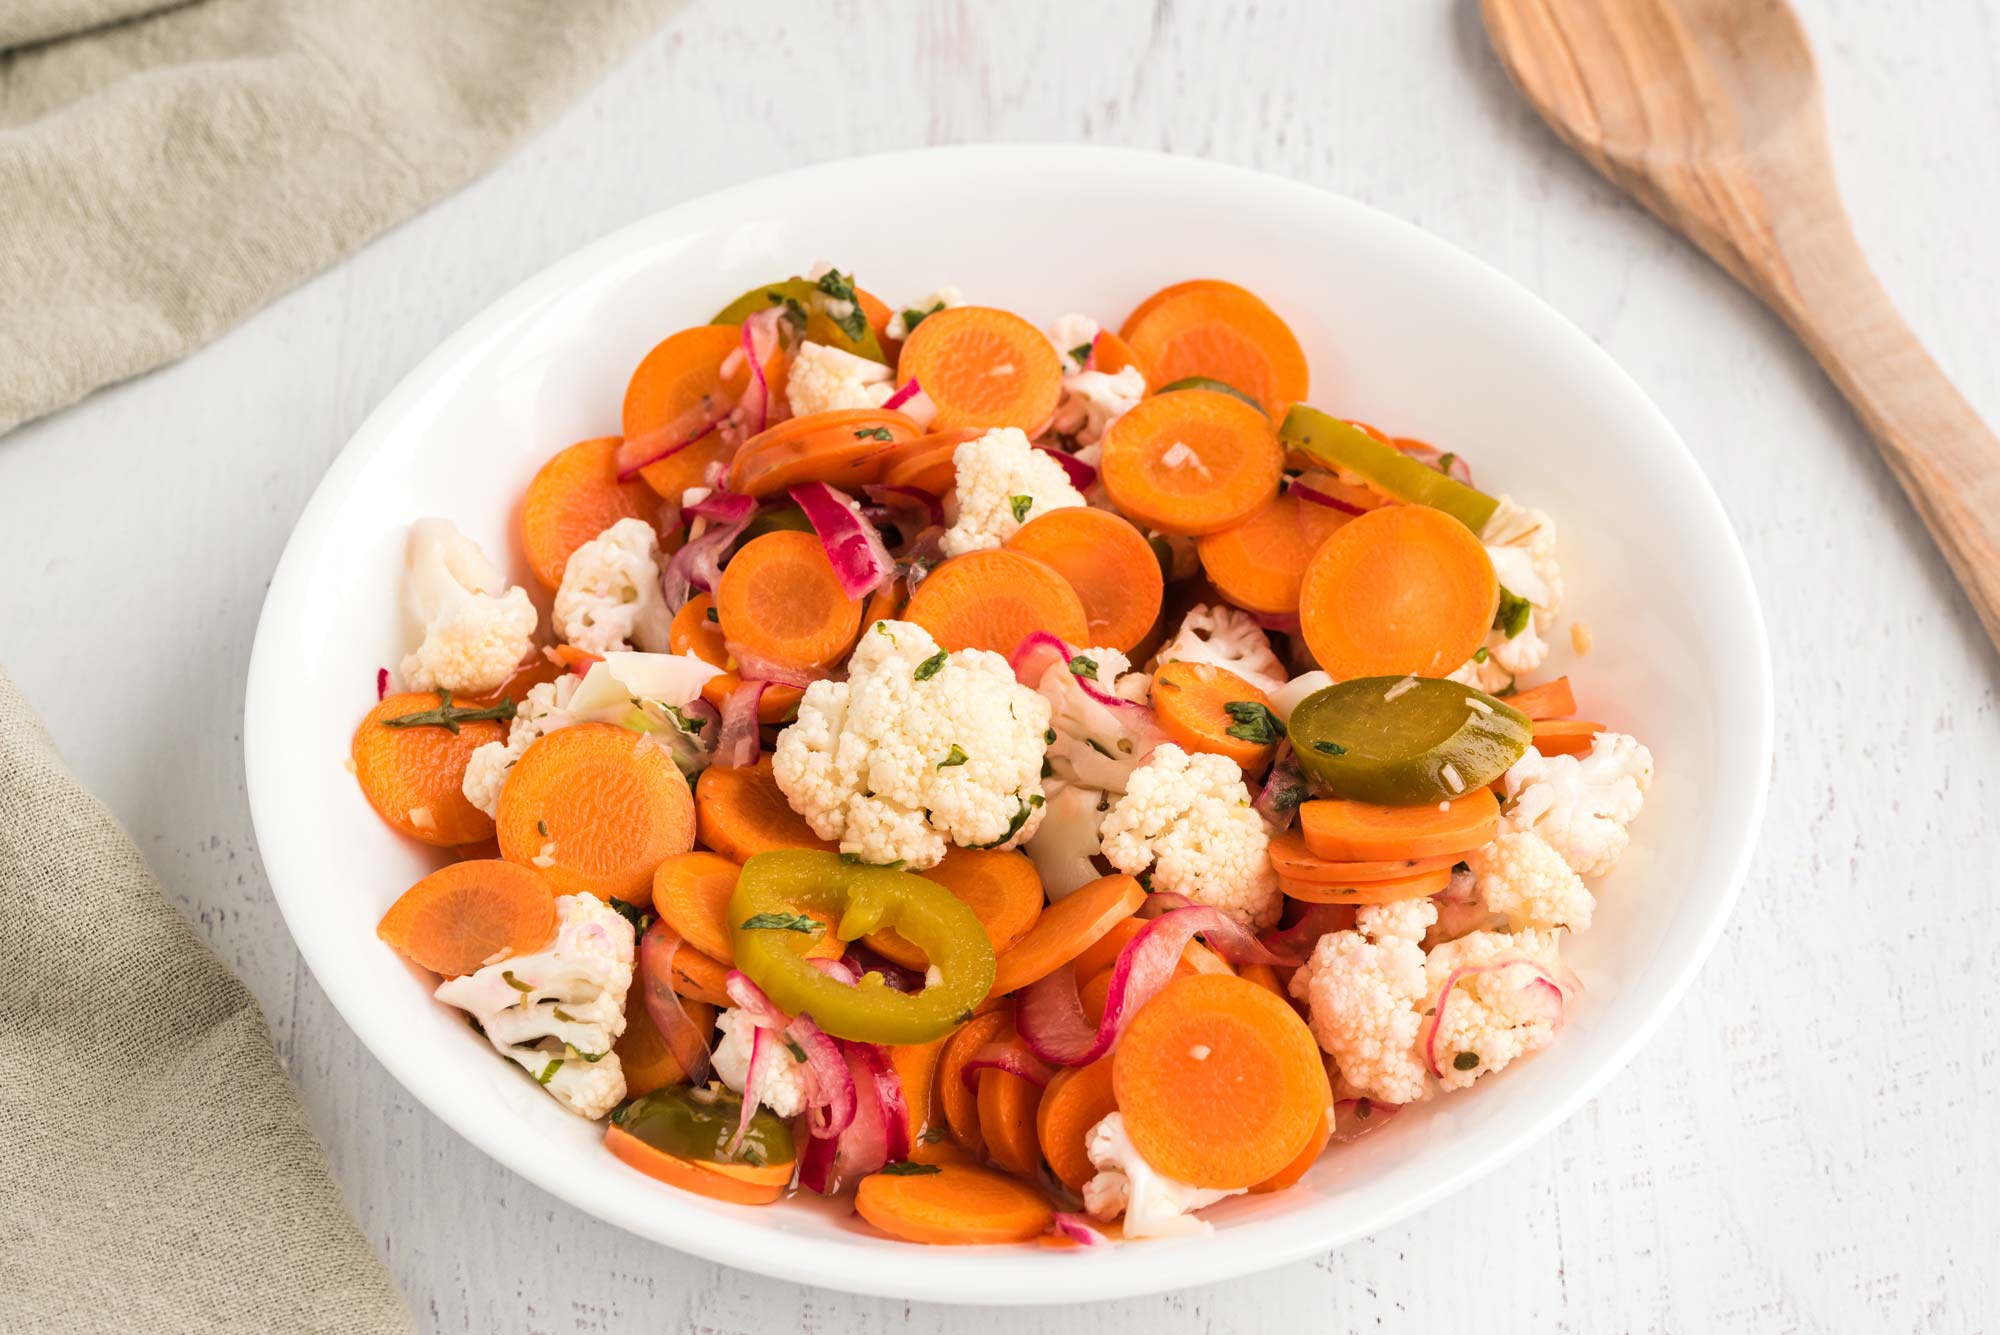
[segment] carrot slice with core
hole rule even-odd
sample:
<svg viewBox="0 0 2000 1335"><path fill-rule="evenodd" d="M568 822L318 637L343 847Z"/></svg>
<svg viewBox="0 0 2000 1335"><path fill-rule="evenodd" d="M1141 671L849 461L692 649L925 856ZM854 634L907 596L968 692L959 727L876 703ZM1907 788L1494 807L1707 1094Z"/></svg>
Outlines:
<svg viewBox="0 0 2000 1335"><path fill-rule="evenodd" d="M1326 539L1308 564L1301 587L1299 610L1303 635L1316 661L1336 679L1412 674L1440 677L1465 663L1484 642L1497 608L1499 585L1484 546L1465 525L1441 511L1418 505L1395 505L1357 516Z"/></svg>
<svg viewBox="0 0 2000 1335"><path fill-rule="evenodd" d="M554 888L536 871L504 860L459 861L433 872L404 892L383 916L377 930L379 938L417 965L450 978L473 973L498 954L529 954L545 947L555 934Z"/></svg>
<svg viewBox="0 0 2000 1335"><path fill-rule="evenodd" d="M728 444L719 423L736 406L750 381L750 369L741 356L727 378L720 369L741 347L742 330L733 326L699 326L678 332L654 347L635 370L627 388L623 409L623 438L616 457L620 474L638 467L640 476L657 494L677 502L687 488L702 485L708 466L727 456ZM646 462L684 442L691 442L656 462Z"/></svg>
<svg viewBox="0 0 2000 1335"><path fill-rule="evenodd" d="M1195 376L1224 382L1255 399L1277 421L1292 404L1307 395L1310 372L1302 349L1287 324L1260 299L1243 289L1211 281L1183 286L1179 292L1158 294L1132 315L1120 332L1155 387Z"/></svg>
<svg viewBox="0 0 2000 1335"><path fill-rule="evenodd" d="M1027 522L1006 542L1006 548L1039 559L1066 579L1082 603L1089 627L1083 643L1128 652L1139 644L1159 618L1164 586L1158 558L1142 533L1123 517L1095 507L1075 507L1048 512Z"/></svg>
<svg viewBox="0 0 2000 1335"><path fill-rule="evenodd" d="M1004 1009L975 1016L946 1040L938 1068L936 1090L947 1125L953 1138L962 1149L975 1155L983 1151L984 1145L974 1092L964 1081L964 1068L980 1050L1011 1027L1011 1018Z"/></svg>
<svg viewBox="0 0 2000 1335"><path fill-rule="evenodd" d="M1577 706L1568 677L1563 676L1536 686L1519 690L1507 698L1508 703L1536 721L1566 718L1576 713Z"/></svg>
<svg viewBox="0 0 2000 1335"><path fill-rule="evenodd" d="M791 808L774 777L771 758L766 754L753 766L706 769L696 785L695 802L699 843L740 865L757 853L797 847L837 852L837 844L817 837L807 822Z"/></svg>
<svg viewBox="0 0 2000 1335"><path fill-rule="evenodd" d="M1044 629L1073 644L1086 643L1090 624L1077 593L1057 571L1041 561L1013 550L975 551L943 562L918 584L905 610L905 619L924 627L946 651L974 647L1010 655L1030 633Z"/></svg>
<svg viewBox="0 0 2000 1335"><path fill-rule="evenodd" d="M1237 977L1206 974L1172 981L1136 1013L1113 1053L1114 1094L1129 1137L1144 1160L1164 1175L1197 1186L1220 1188L1249 1187L1285 1169L1307 1144L1327 1099L1327 1083L1317 1044L1294 1009L1262 987Z"/></svg>
<svg viewBox="0 0 2000 1335"><path fill-rule="evenodd" d="M730 966L708 956L681 940L680 936L661 926L663 941L673 947L671 973L667 985L679 996L719 1007L727 1007L735 1004L726 991L726 977Z"/></svg>
<svg viewBox="0 0 2000 1335"><path fill-rule="evenodd" d="M1294 828L1271 835L1269 854L1273 868L1281 875L1301 881L1346 885L1410 876L1442 869L1449 870L1471 847L1428 857L1367 860L1339 860L1322 858L1312 852L1301 833Z"/></svg>
<svg viewBox="0 0 2000 1335"><path fill-rule="evenodd" d="M1168 534L1198 535L1216 532L1242 524L1277 495L1284 456L1269 418L1233 396L1210 390L1188 390L1146 399L1112 423L1102 440L1101 475L1105 488L1118 508L1138 523Z"/></svg>
<svg viewBox="0 0 2000 1335"><path fill-rule="evenodd" d="M606 1127L605 1146L610 1152L631 1167L658 1180L687 1191L736 1204L763 1205L779 1199L791 1174L792 1165L765 1165L766 1173L774 1176L777 1169L783 1168L785 1181L750 1181L739 1173L722 1171L723 1167L736 1168L741 1166L710 1165L676 1156L657 1149L613 1124Z"/></svg>
<svg viewBox="0 0 2000 1335"><path fill-rule="evenodd" d="M690 598L675 615L669 631L669 651L678 655L691 653L714 666L729 669L734 662L728 652L718 619L713 614L714 602L711 594L701 593ZM803 694L802 688L782 683L770 683L759 696L759 722L775 725L792 719ZM719 711L742 683L739 675L731 669L703 683L702 698Z"/></svg>
<svg viewBox="0 0 2000 1335"><path fill-rule="evenodd" d="M846 596L819 539L811 533L783 529L761 535L739 549L723 570L714 598L725 641L783 666L810 671L839 661L854 642L860 626L861 600Z"/></svg>
<svg viewBox="0 0 2000 1335"><path fill-rule="evenodd" d="M496 824L500 848L507 861L538 866L561 894L586 893L643 904L650 895L654 871L666 858L691 849L695 832L694 804L685 779L666 751L647 737L608 723L582 723L545 734L528 747L510 773L501 796Z"/></svg>
<svg viewBox="0 0 2000 1335"><path fill-rule="evenodd" d="M1035 982L1071 962L1120 922L1134 914L1144 901L1146 891L1134 877L1120 874L1094 880L1043 910L1032 929L997 961L995 982L990 995L1003 995Z"/></svg>
<svg viewBox="0 0 2000 1335"><path fill-rule="evenodd" d="M709 957L726 964L733 962L733 938L728 906L741 872L740 866L712 852L694 851L668 858L654 873L651 906L682 939ZM839 958L845 951L845 944L833 933L832 924L823 914L807 913L821 924L821 930L804 953L809 958Z"/></svg>
<svg viewBox="0 0 2000 1335"><path fill-rule="evenodd" d="M731 460L729 490L761 498L777 494L796 484L817 481L848 490L879 480L899 444L916 440L923 433L916 423L900 412L876 409L826 411L789 419L745 441Z"/></svg>
<svg viewBox="0 0 2000 1335"><path fill-rule="evenodd" d="M1321 544L1352 517L1345 512L1285 493L1278 496L1237 526L1201 537L1196 544L1199 558L1211 582L1231 602L1245 610L1284 615L1298 611L1305 569Z"/></svg>
<svg viewBox="0 0 2000 1335"><path fill-rule="evenodd" d="M957 306L927 316L905 342L898 357L897 380L916 379L936 407L935 427L1016 427L1037 436L1053 415L1062 390L1060 357L1039 329L1015 314L987 307Z"/></svg>
<svg viewBox="0 0 2000 1335"><path fill-rule="evenodd" d="M658 527L660 497L643 480L619 481L617 459L620 437L605 437L580 442L557 453L532 478L522 498L521 528L524 553L538 580L550 591L559 589L569 556L605 529L625 518L637 518Z"/></svg>
<svg viewBox="0 0 2000 1335"><path fill-rule="evenodd" d="M855 1210L872 1225L890 1235L908 1241L935 1244L999 1244L1031 1241L1049 1230L1054 1215L1046 1199L1033 1188L1001 1174L969 1165L943 1164L935 1174L907 1175L874 1174L862 1180L855 1195Z"/></svg>
<svg viewBox="0 0 2000 1335"><path fill-rule="evenodd" d="M635 992L626 1004L626 1029L613 1045L626 1079L628 1097L635 1097L670 1085L686 1082L688 1074L652 1021L650 1009ZM715 1013L713 1006L690 999L682 1007L698 1032L705 1036L712 1030Z"/></svg>
<svg viewBox="0 0 2000 1335"><path fill-rule="evenodd" d="M1036 1129L1041 1152L1056 1177L1073 1190L1078 1192L1095 1173L1084 1146L1088 1131L1117 1107L1113 1087L1113 1061L1108 1055L1086 1066L1059 1070L1043 1093L1037 1108Z"/></svg>
<svg viewBox="0 0 2000 1335"><path fill-rule="evenodd" d="M1169 738L1190 752L1204 752L1228 756L1247 772L1264 767L1275 749L1276 728L1271 728L1270 699L1262 690L1231 671L1210 664L1179 660L1160 665L1155 675L1151 698L1158 722ZM1268 734L1272 740L1257 740Z"/></svg>
<svg viewBox="0 0 2000 1335"><path fill-rule="evenodd" d="M976 1108L987 1157L996 1165L1024 1178L1033 1177L1040 1159L1036 1125L1037 1109L1042 1091L1029 1080L1006 1071L990 1068L977 1072Z"/></svg>
<svg viewBox="0 0 2000 1335"><path fill-rule="evenodd" d="M1278 880L1281 891L1290 897L1307 903L1352 904L1379 904L1430 896L1447 889L1451 876L1450 868L1445 868L1404 877L1385 878L1348 885L1313 881L1300 881L1280 874Z"/></svg>
<svg viewBox="0 0 2000 1335"><path fill-rule="evenodd" d="M430 845L448 847L473 843L493 836L494 822L463 795L462 780L471 753L483 744L505 740L508 725L493 720L461 723L456 734L441 726L393 727L386 720L443 707L443 697L434 691L392 694L378 702L355 729L350 756L364 796L384 821L402 833Z"/></svg>
<svg viewBox="0 0 2000 1335"><path fill-rule="evenodd" d="M1593 748L1596 736L1605 730L1605 725L1597 722L1572 719L1543 719L1534 721L1533 744L1538 752L1545 755L1585 755Z"/></svg>
<svg viewBox="0 0 2000 1335"><path fill-rule="evenodd" d="M1439 805L1391 806L1340 799L1315 799L1299 805L1299 827L1310 853L1331 860L1379 860L1431 858L1460 853L1490 840L1498 818L1498 804L1490 790L1481 789Z"/></svg>
<svg viewBox="0 0 2000 1335"><path fill-rule="evenodd" d="M976 914L997 955L1013 947L1032 928L1042 912L1045 894L1033 862L1019 851L974 849L953 847L939 864L919 874L944 887ZM924 970L929 962L922 950L891 928L866 936L863 943L892 962L914 970Z"/></svg>

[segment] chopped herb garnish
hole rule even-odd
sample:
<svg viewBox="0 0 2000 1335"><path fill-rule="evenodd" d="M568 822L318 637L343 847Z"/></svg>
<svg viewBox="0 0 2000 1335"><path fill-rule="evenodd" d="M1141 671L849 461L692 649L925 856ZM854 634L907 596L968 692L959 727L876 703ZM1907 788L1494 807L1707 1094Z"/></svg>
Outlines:
<svg viewBox="0 0 2000 1335"><path fill-rule="evenodd" d="M564 1064L564 1059L558 1058L551 1060L537 1077L538 1084L546 1086Z"/></svg>
<svg viewBox="0 0 2000 1335"><path fill-rule="evenodd" d="M1336 756L1345 755L1348 749L1335 742L1320 740L1313 743L1314 749L1323 753Z"/></svg>
<svg viewBox="0 0 2000 1335"><path fill-rule="evenodd" d="M852 433L855 439L873 439L886 442L893 441L894 437L892 432L885 426L875 426L877 427L856 430Z"/></svg>
<svg viewBox="0 0 2000 1335"><path fill-rule="evenodd" d="M986 849L997 848L1011 840L1025 824L1032 810L1043 805L1046 799L1041 794L1034 794L1021 802L1002 836L988 843L968 845L973 848Z"/></svg>
<svg viewBox="0 0 2000 1335"><path fill-rule="evenodd" d="M538 833L542 838L547 839L551 837L549 827L545 819L538 819L536 826Z"/></svg>
<svg viewBox="0 0 2000 1335"><path fill-rule="evenodd" d="M719 623L719 617L716 608L711 605L705 611L706 619L711 622L715 622Z"/></svg>
<svg viewBox="0 0 2000 1335"><path fill-rule="evenodd" d="M1057 739L1057 733L1052 729L1045 729L1044 738L1045 744L1053 745Z"/></svg>
<svg viewBox="0 0 2000 1335"><path fill-rule="evenodd" d="M941 1172L937 1165L904 1161L887 1164L877 1171L884 1175L903 1176L933 1175Z"/></svg>
<svg viewBox="0 0 2000 1335"><path fill-rule="evenodd" d="M923 1143L930 1144L940 1143L949 1137L950 1133L946 1127L937 1126L928 1128L918 1137Z"/></svg>
<svg viewBox="0 0 2000 1335"><path fill-rule="evenodd" d="M1457 1054L1453 1060L1454 1069L1461 1071L1469 1071L1478 1067L1481 1060L1476 1052L1466 1051Z"/></svg>
<svg viewBox="0 0 2000 1335"><path fill-rule="evenodd" d="M738 1158L754 1167L763 1167L767 1161L765 1154L758 1146L753 1143L745 1142L738 1151Z"/></svg>
<svg viewBox="0 0 2000 1335"><path fill-rule="evenodd" d="M1034 499L1031 495L1016 494L1009 497L1010 508L1014 519L1018 522L1024 521L1034 505Z"/></svg>
<svg viewBox="0 0 2000 1335"><path fill-rule="evenodd" d="M795 1061L804 1064L808 1059L805 1050L799 1042L788 1037L785 1041L787 1049Z"/></svg>
<svg viewBox="0 0 2000 1335"><path fill-rule="evenodd" d="M531 984L525 983L518 979L512 970L503 970L502 976L504 981L518 991L525 993L532 992L535 987Z"/></svg>
<svg viewBox="0 0 2000 1335"><path fill-rule="evenodd" d="M1490 653L1486 647L1482 645L1475 650L1472 656L1472 662L1483 664L1488 661L1490 657Z"/></svg>
<svg viewBox="0 0 2000 1335"><path fill-rule="evenodd" d="M654 922L654 915L641 909L634 905L612 895L609 901L611 907L632 924L635 934L642 933Z"/></svg>
<svg viewBox="0 0 2000 1335"><path fill-rule="evenodd" d="M1509 639L1516 638L1529 628L1532 612L1532 604L1502 586L1499 590L1498 608L1493 623L1493 628L1501 631Z"/></svg>
<svg viewBox="0 0 2000 1335"><path fill-rule="evenodd" d="M941 650L919 664L914 671L914 680L919 682L926 681L937 675L948 663L948 652Z"/></svg>
<svg viewBox="0 0 2000 1335"><path fill-rule="evenodd" d="M967 763L968 756L961 746L955 743L950 748L946 758L937 764L936 768L940 769L961 766Z"/></svg>
<svg viewBox="0 0 2000 1335"><path fill-rule="evenodd" d="M482 721L506 721L515 718L517 710L511 699L504 698L496 705L478 709L455 705L450 690L442 690L440 707L381 720L383 726L394 728L433 726L441 727L455 735L459 733L461 724Z"/></svg>
<svg viewBox="0 0 2000 1335"><path fill-rule="evenodd" d="M708 720L698 717L692 717L684 713L678 706L666 705L665 707L678 729L691 735L698 735Z"/></svg>
<svg viewBox="0 0 2000 1335"><path fill-rule="evenodd" d="M912 308L906 308L901 312L905 331L905 337L916 329L921 322L930 315L945 309L945 303L940 299L927 310L919 310Z"/></svg>
<svg viewBox="0 0 2000 1335"><path fill-rule="evenodd" d="M1362 1098L1357 1101L1354 1111L1357 1118L1363 1120L1369 1119L1373 1114L1372 1101L1367 1098Z"/></svg>
<svg viewBox="0 0 2000 1335"><path fill-rule="evenodd" d="M1234 722L1225 730L1226 735L1260 745L1274 743L1285 734L1285 724L1266 704L1253 701L1231 701L1224 705L1225 711Z"/></svg>
<svg viewBox="0 0 2000 1335"><path fill-rule="evenodd" d="M861 308L851 277L831 269L817 281L817 288L827 299L821 307L850 342L859 342L869 331L867 316Z"/></svg>
<svg viewBox="0 0 2000 1335"><path fill-rule="evenodd" d="M807 915L770 912L762 912L745 919L740 925L742 930L781 930L816 935L822 930L820 923Z"/></svg>
<svg viewBox="0 0 2000 1335"><path fill-rule="evenodd" d="M888 624L886 620L878 620L874 625L874 631L890 639L893 645L897 643L895 634L888 629Z"/></svg>
<svg viewBox="0 0 2000 1335"><path fill-rule="evenodd" d="M1090 680L1098 680L1098 665L1096 661L1084 655L1075 655L1069 661L1069 669L1074 676Z"/></svg>
<svg viewBox="0 0 2000 1335"><path fill-rule="evenodd" d="M1080 366L1086 364L1091 354L1093 347L1093 343L1087 342L1070 349L1068 355Z"/></svg>
<svg viewBox="0 0 2000 1335"><path fill-rule="evenodd" d="M1306 797L1307 789L1303 784L1293 784L1279 791L1274 797L1271 804L1275 811L1281 814L1295 810Z"/></svg>

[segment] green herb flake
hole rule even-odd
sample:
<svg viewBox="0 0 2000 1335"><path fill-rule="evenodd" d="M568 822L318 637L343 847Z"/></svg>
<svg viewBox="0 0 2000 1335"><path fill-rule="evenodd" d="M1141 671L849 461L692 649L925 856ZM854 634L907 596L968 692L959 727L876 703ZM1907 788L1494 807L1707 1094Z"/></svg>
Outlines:
<svg viewBox="0 0 2000 1335"><path fill-rule="evenodd" d="M1046 745L1053 745L1057 740L1057 733L1051 728L1045 730L1044 737L1044 741Z"/></svg>
<svg viewBox="0 0 2000 1335"><path fill-rule="evenodd" d="M1502 586L1499 591L1498 609L1493 622L1493 628L1500 631L1509 639L1516 638L1527 630L1531 624L1532 604Z"/></svg>
<svg viewBox="0 0 2000 1335"><path fill-rule="evenodd" d="M519 992L528 993L535 990L533 985L521 981L512 970L503 970L502 977L509 985Z"/></svg>
<svg viewBox="0 0 2000 1335"><path fill-rule="evenodd" d="M1025 521L1035 502L1031 495L1016 494L1009 497L1009 503L1012 514L1017 523Z"/></svg>
<svg viewBox="0 0 2000 1335"><path fill-rule="evenodd" d="M550 830L548 825L545 819L538 819L536 827L539 835L546 840L551 837Z"/></svg>
<svg viewBox="0 0 2000 1335"><path fill-rule="evenodd" d="M1098 679L1098 665L1096 661L1084 655L1076 655L1069 660L1069 669L1074 676L1094 681Z"/></svg>
<svg viewBox="0 0 2000 1335"><path fill-rule="evenodd" d="M755 1143L745 1142L741 1147L738 1153L738 1159L754 1167L763 1167L767 1161L766 1155Z"/></svg>
<svg viewBox="0 0 2000 1335"><path fill-rule="evenodd" d="M1314 749L1323 753L1336 756L1347 755L1347 748L1335 742L1320 740L1313 743Z"/></svg>
<svg viewBox="0 0 2000 1335"><path fill-rule="evenodd" d="M888 1163L878 1170L882 1175L897 1176L917 1176L938 1174L940 1170L937 1165L909 1162Z"/></svg>
<svg viewBox="0 0 2000 1335"><path fill-rule="evenodd" d="M856 430L852 433L855 439L872 439L885 442L893 441L894 437L892 432L885 426L875 426L877 427Z"/></svg>
<svg viewBox="0 0 2000 1335"><path fill-rule="evenodd" d="M935 767L940 770L947 768L962 766L967 763L969 757L960 745L953 743L946 757Z"/></svg>
<svg viewBox="0 0 2000 1335"><path fill-rule="evenodd" d="M1285 724L1266 704L1253 701L1231 701L1224 705L1225 711L1233 721L1225 731L1227 735L1259 745L1274 743L1285 735Z"/></svg>
<svg viewBox="0 0 2000 1335"><path fill-rule="evenodd" d="M860 342L867 334L869 328L865 312L861 308L851 275L843 275L838 270L831 269L817 281L816 288L826 299L822 304L822 309L850 342Z"/></svg>
<svg viewBox="0 0 2000 1335"><path fill-rule="evenodd" d="M988 843L969 845L974 848L985 849L997 848L1005 844L1015 836L1025 824L1033 810L1043 805L1046 799L1040 794L1035 794L1021 801L1006 830L1000 837Z"/></svg>
<svg viewBox="0 0 2000 1335"><path fill-rule="evenodd" d="M655 921L655 915L612 895L609 900L609 905L632 925L636 934L641 934Z"/></svg>
<svg viewBox="0 0 2000 1335"><path fill-rule="evenodd" d="M924 319L945 309L945 303L941 299L926 310L918 310L914 308L906 308L901 312L906 337L918 327Z"/></svg>
<svg viewBox="0 0 2000 1335"><path fill-rule="evenodd" d="M706 619L710 622L719 623L719 616L715 607L712 605L705 610Z"/></svg>
<svg viewBox="0 0 2000 1335"><path fill-rule="evenodd" d="M440 691L441 703L438 707L381 720L383 726L399 729L426 726L441 727L455 735L460 732L462 724L483 721L507 721L515 718L517 710L510 698L504 698L496 705L477 709L454 705L450 690Z"/></svg>
<svg viewBox="0 0 2000 1335"><path fill-rule="evenodd" d="M919 1137L922 1142L928 1144L940 1143L949 1138L950 1132L946 1127L928 1127Z"/></svg>
<svg viewBox="0 0 2000 1335"><path fill-rule="evenodd" d="M940 650L919 664L914 671L914 680L920 682L926 681L936 676L947 664L949 655L946 651Z"/></svg>
<svg viewBox="0 0 2000 1335"><path fill-rule="evenodd" d="M1472 662L1483 664L1488 661L1490 657L1490 653L1486 647L1482 645L1475 650L1472 656Z"/></svg>
<svg viewBox="0 0 2000 1335"><path fill-rule="evenodd" d="M880 634L891 640L892 646L897 643L895 634L888 629L888 621L879 619L873 626L875 633Z"/></svg>
<svg viewBox="0 0 2000 1335"><path fill-rule="evenodd" d="M689 717L679 707L668 705L665 707L678 729L691 735L699 735L708 720L698 717Z"/></svg>
<svg viewBox="0 0 2000 1335"><path fill-rule="evenodd" d="M794 1061L803 1064L808 1060L806 1052L802 1045L797 1040L786 1038L785 1044Z"/></svg>
<svg viewBox="0 0 2000 1335"><path fill-rule="evenodd" d="M1274 796L1271 804L1274 810L1281 814L1294 811L1306 797L1307 790L1303 784L1294 784L1283 789Z"/></svg>
<svg viewBox="0 0 2000 1335"><path fill-rule="evenodd" d="M1087 363L1093 350L1093 343L1087 342L1071 348L1068 354L1080 367Z"/></svg>
<svg viewBox="0 0 2000 1335"><path fill-rule="evenodd" d="M1469 1071L1475 1069L1481 1064L1481 1060L1476 1052L1464 1051L1458 1053L1453 1060L1454 1069L1460 1071Z"/></svg>
<svg viewBox="0 0 2000 1335"><path fill-rule="evenodd" d="M564 1064L564 1058L555 1058L548 1063L537 1077L537 1083L546 1086Z"/></svg>
<svg viewBox="0 0 2000 1335"><path fill-rule="evenodd" d="M821 924L807 915L770 912L763 912L751 916L740 924L741 930L781 930L816 935L821 931Z"/></svg>

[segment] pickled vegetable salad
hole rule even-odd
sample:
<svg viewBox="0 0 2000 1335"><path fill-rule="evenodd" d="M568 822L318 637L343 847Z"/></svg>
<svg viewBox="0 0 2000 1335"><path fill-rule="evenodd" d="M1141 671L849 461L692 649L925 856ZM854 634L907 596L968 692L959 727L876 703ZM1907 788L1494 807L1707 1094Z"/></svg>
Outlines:
<svg viewBox="0 0 2000 1335"><path fill-rule="evenodd" d="M1293 1185L1320 1157L1417 1103L1473 1084L1551 1043L1578 988L1561 947L1593 919L1592 880L1617 864L1651 779L1651 755L1633 738L1580 719L1569 679L1544 673L1564 591L1550 517L1478 489L1463 457L1309 407L1306 357L1280 317L1249 291L1209 279L1163 288L1112 331L1070 314L1047 330L946 288L891 309L835 269L762 285L651 350L631 375L620 436L572 444L543 465L521 496L518 561L540 588L518 585L446 519L412 527L404 598L413 647L353 737L352 769L382 819L454 859L396 899L378 929L492 1045L569 1109L607 1122L607 1149L676 1188L744 1204L840 1192L882 1233L917 1242L1103 1242L1199 1231L1217 1202Z"/></svg>

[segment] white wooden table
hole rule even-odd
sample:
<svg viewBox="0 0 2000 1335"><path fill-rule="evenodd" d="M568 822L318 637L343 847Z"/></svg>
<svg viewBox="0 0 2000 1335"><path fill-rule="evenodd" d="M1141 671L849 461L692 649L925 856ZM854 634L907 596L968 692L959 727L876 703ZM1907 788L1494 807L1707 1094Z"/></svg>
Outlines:
<svg viewBox="0 0 2000 1335"><path fill-rule="evenodd" d="M182 363L0 441L0 659L42 712L72 764L131 829L184 910L261 998L351 1204L429 1329L456 1331L972 1332L1221 1330L1964 1331L2000 1329L2000 876L2000 745L1995 656L1864 437L1809 360L1749 298L1563 151L1515 97L1488 52L1470 0L1270 0L1242 11L1190 1L1000 4L845 0L813 5L699 4L500 169ZM1505 1170L1409 1223L1313 1263L1173 1296L1083 1310L953 1312L770 1283L641 1243L558 1203L486 1160L402 1094L342 1024L296 956L262 879L243 792L239 716L249 645L268 573L321 471L364 416L436 341L522 277L617 225L701 192L786 167L875 149L990 139L1089 140L1213 157L1320 183L1429 227L1525 281L1602 343L1664 407L1717 486L1747 549L1770 620L1779 686L1779 755L1762 849L1737 917L1694 992L1648 1049L1595 1103ZM1910 319L1989 421L1999 421L2000 17L1978 0L1801 0L1827 76L1842 178L1863 238Z"/></svg>

